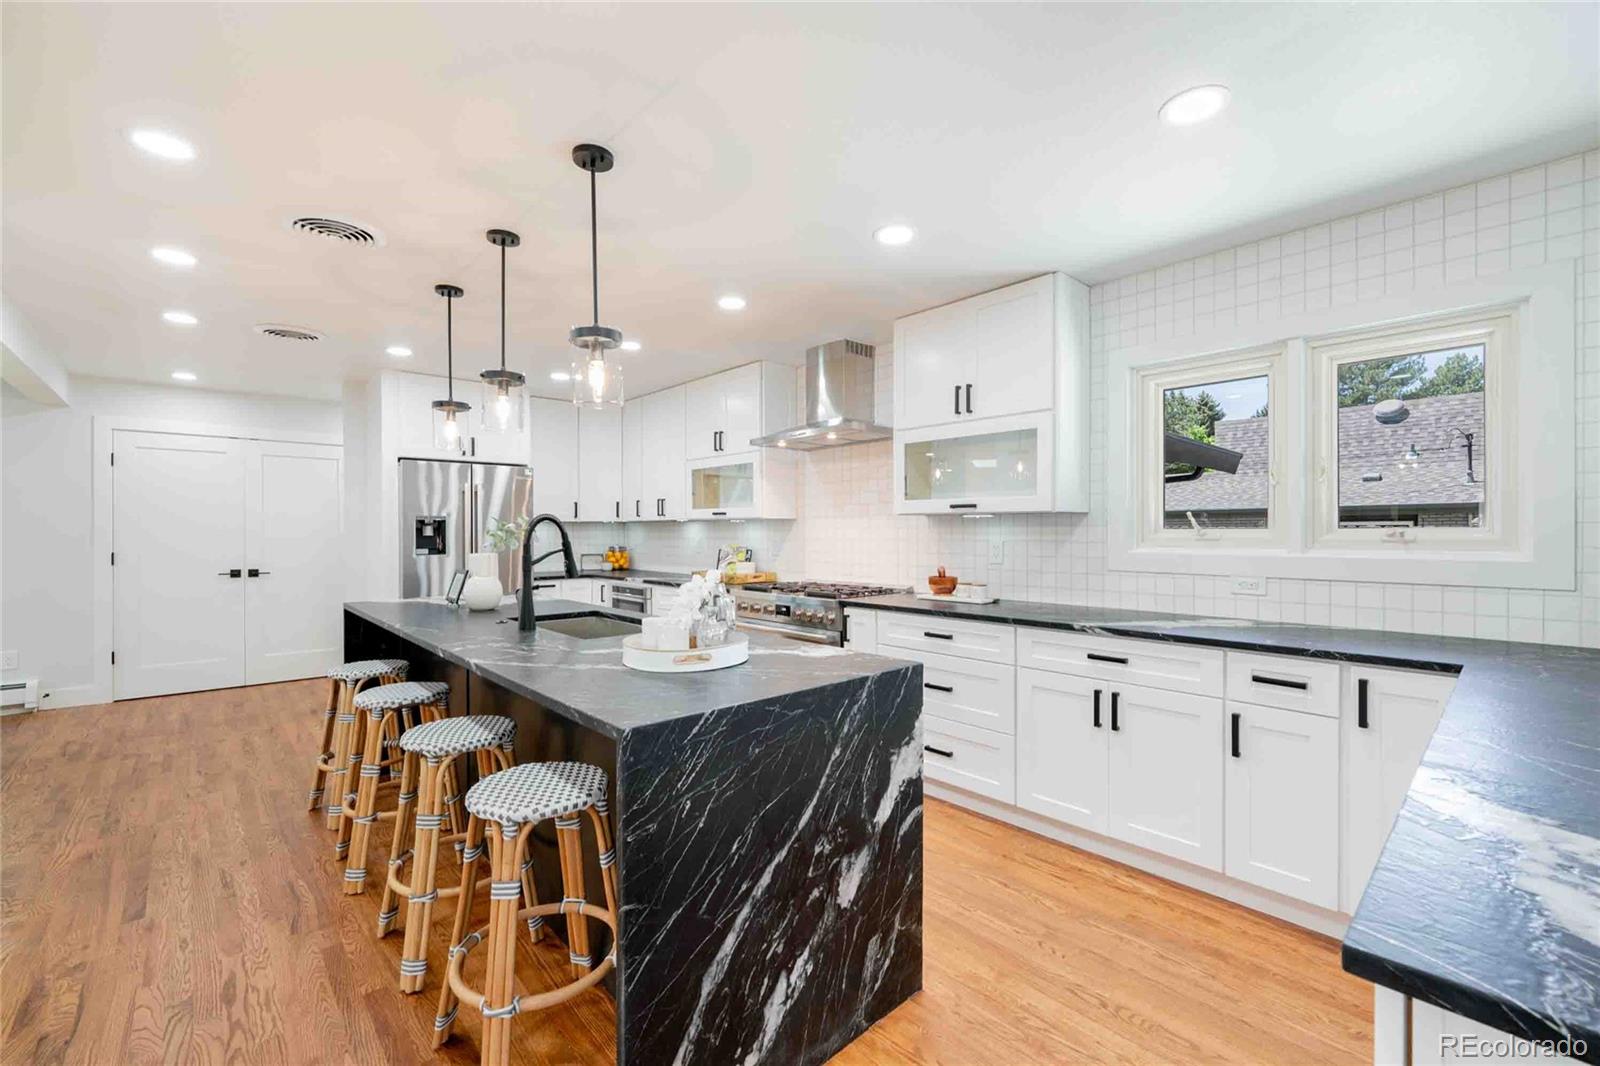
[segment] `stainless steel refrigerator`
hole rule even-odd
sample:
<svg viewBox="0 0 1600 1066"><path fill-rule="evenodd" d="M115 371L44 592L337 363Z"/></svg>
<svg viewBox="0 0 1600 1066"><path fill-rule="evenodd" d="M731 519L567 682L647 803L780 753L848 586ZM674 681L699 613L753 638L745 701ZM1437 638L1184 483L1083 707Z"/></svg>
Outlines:
<svg viewBox="0 0 1600 1066"><path fill-rule="evenodd" d="M444 596L453 572L466 568L466 556L471 552L492 550L486 536L492 522L511 523L530 516L532 481L527 467L509 464L403 459L399 461L401 542L400 551L401 595L405 598ZM519 580L520 550L510 550L499 555L500 582L507 593L512 593Z"/></svg>

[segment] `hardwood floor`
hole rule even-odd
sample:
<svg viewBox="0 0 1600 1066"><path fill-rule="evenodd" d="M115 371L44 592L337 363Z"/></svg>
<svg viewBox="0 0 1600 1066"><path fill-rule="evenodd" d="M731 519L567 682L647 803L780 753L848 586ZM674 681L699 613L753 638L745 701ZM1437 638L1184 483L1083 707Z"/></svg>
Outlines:
<svg viewBox="0 0 1600 1066"><path fill-rule="evenodd" d="M47 713L0 722L0 1063L25 1064L476 1062L478 1018L463 1010L452 1043L436 1055L430 1047L438 962L422 995L403 997L396 988L401 937L373 938L379 893L342 897L328 833L303 809L310 755L320 729L323 683L298 682ZM1099 1062L1353 1063L1370 1060L1370 997L1367 985L1340 972L1334 941L931 800L926 811L925 990L837 1057L835 1063L1007 1064ZM568 1006L516 1020L512 1061L526 1064L610 1062L615 1052L610 999L596 991ZM519 978L546 987L563 979L565 951L523 944ZM377 853L387 855L387 828L381 825ZM436 944L447 931L448 912L436 923Z"/></svg>

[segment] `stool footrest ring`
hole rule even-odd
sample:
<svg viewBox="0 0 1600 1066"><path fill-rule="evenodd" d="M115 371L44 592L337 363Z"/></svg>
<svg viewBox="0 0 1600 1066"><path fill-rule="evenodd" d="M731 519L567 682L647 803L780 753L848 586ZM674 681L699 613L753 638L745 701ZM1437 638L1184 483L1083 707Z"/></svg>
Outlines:
<svg viewBox="0 0 1600 1066"><path fill-rule="evenodd" d="M507 1017L517 1013L546 1009L567 1001L600 982L615 967L615 940L612 949L595 968L577 979L545 992L516 997L510 1004L484 1011L484 994L466 985L460 973L467 954L487 937L488 928L486 924L464 938L462 942L451 949L446 979L461 1002L476 1008L487 1017ZM523 908L517 912L514 921L563 913L564 902ZM617 931L616 917L608 908L591 904L583 909L583 916L599 920L612 930L614 939Z"/></svg>

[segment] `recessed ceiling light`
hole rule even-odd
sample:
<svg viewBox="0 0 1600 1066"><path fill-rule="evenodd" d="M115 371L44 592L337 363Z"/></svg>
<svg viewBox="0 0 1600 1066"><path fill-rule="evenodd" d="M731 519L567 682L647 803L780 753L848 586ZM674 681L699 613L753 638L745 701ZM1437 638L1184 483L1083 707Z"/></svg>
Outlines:
<svg viewBox="0 0 1600 1066"><path fill-rule="evenodd" d="M550 380L557 382L566 382L570 380L570 373L562 371L557 371L550 374Z"/></svg>
<svg viewBox="0 0 1600 1066"><path fill-rule="evenodd" d="M196 257L183 249L162 246L151 249L150 254L154 259L167 265L184 268L189 268L195 266L197 261Z"/></svg>
<svg viewBox="0 0 1600 1066"><path fill-rule="evenodd" d="M1209 120L1221 112L1227 105L1230 99L1230 91L1223 85L1202 85L1184 91L1167 100L1158 111L1160 119L1170 125L1179 126L1193 125Z"/></svg>
<svg viewBox="0 0 1600 1066"><path fill-rule="evenodd" d="M178 370L171 373L172 379L184 382L193 382L197 380L197 375L191 371Z"/></svg>
<svg viewBox="0 0 1600 1066"><path fill-rule="evenodd" d="M911 242L915 236L915 231L911 226L904 224L891 224L882 227L874 232L874 237L879 243L890 246L904 245Z"/></svg>
<svg viewBox="0 0 1600 1066"><path fill-rule="evenodd" d="M738 311L744 309L747 304L745 298L736 294L727 294L719 298L717 302L719 307L726 311Z"/></svg>
<svg viewBox="0 0 1600 1066"><path fill-rule="evenodd" d="M170 310L163 312L162 318L173 325L191 326L197 324L198 320L194 315L188 312L179 310Z"/></svg>
<svg viewBox="0 0 1600 1066"><path fill-rule="evenodd" d="M641 347L641 343L636 340L623 340L620 344L620 348L625 351L638 351Z"/></svg>
<svg viewBox="0 0 1600 1066"><path fill-rule="evenodd" d="M408 347L397 345L393 345L384 349L387 355L398 358L405 358L413 355L413 351Z"/></svg>
<svg viewBox="0 0 1600 1066"><path fill-rule="evenodd" d="M187 141L172 134L157 130L145 129L132 130L129 136L131 142L137 147L153 155L173 161L189 161L195 158L196 153L194 147Z"/></svg>

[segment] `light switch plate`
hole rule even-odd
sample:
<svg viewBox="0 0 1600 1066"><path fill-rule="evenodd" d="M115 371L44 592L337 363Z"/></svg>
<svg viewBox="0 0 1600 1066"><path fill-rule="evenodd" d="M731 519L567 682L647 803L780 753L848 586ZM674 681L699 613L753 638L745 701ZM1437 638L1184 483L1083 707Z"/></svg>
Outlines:
<svg viewBox="0 0 1600 1066"><path fill-rule="evenodd" d="M7 670L15 670L19 668L19 653L14 650L8 651L0 652L0 669Z"/></svg>
<svg viewBox="0 0 1600 1066"><path fill-rule="evenodd" d="M992 565L999 565L1003 564L1004 558L1004 541L997 539L990 542L989 547L989 563Z"/></svg>
<svg viewBox="0 0 1600 1066"><path fill-rule="evenodd" d="M1266 579L1261 577L1233 577L1232 582L1232 592L1236 595L1264 596L1266 592Z"/></svg>

